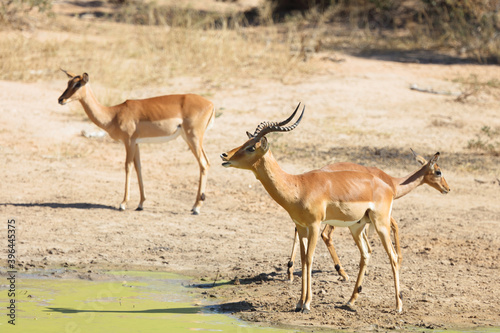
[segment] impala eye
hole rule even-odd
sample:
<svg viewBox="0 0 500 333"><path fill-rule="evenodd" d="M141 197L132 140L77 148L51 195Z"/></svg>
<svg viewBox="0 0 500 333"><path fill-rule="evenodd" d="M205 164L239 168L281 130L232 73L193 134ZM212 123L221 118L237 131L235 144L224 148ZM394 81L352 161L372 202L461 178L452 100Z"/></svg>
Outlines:
<svg viewBox="0 0 500 333"><path fill-rule="evenodd" d="M246 151L250 152L254 152L256 148L254 147L256 146L251 146L247 148Z"/></svg>
<svg viewBox="0 0 500 333"><path fill-rule="evenodd" d="M440 170L437 170L435 173L436 176L441 176L442 174Z"/></svg>

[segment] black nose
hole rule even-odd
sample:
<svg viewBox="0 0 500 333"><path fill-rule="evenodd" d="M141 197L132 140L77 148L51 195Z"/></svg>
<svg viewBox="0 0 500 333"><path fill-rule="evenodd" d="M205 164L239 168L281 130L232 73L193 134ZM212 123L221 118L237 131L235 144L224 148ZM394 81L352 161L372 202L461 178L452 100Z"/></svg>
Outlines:
<svg viewBox="0 0 500 333"><path fill-rule="evenodd" d="M220 156L222 157L220 158L224 158L228 156L226 153L222 153Z"/></svg>
<svg viewBox="0 0 500 333"><path fill-rule="evenodd" d="M63 100L64 99L60 98L58 99L58 103L62 105L63 104Z"/></svg>

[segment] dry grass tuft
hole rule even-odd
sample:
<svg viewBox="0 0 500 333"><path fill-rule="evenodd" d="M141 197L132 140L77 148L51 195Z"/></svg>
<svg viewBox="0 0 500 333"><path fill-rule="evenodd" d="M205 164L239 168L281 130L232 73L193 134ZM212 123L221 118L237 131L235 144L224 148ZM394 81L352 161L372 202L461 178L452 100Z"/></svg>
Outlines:
<svg viewBox="0 0 500 333"><path fill-rule="evenodd" d="M30 81L56 79L62 78L59 68L63 68L76 73L86 71L94 77L98 75L100 83L108 87L128 90L166 83L171 77L195 76L205 80L219 82L234 78L236 72L238 77L255 78L261 77L282 80L295 73L306 73L311 71L312 64L290 53L290 40L283 40L275 27L263 28L257 32L250 29L202 29L177 27L134 25L103 22L88 22L74 18L57 18L48 30L41 30L27 35L20 32L3 32L0 41L0 80Z"/></svg>
<svg viewBox="0 0 500 333"><path fill-rule="evenodd" d="M478 151L489 154L493 156L500 156L500 128L492 128L489 126L483 126L480 131L475 138L468 141L467 148L473 150Z"/></svg>
<svg viewBox="0 0 500 333"><path fill-rule="evenodd" d="M452 82L459 83L462 87L462 94L458 96L456 100L459 102L465 102L468 97L481 93L492 96L495 98L500 98L500 80L496 78L487 78L481 77L475 74L473 74L466 77L458 77L452 80Z"/></svg>
<svg viewBox="0 0 500 333"><path fill-rule="evenodd" d="M271 1L264 1L256 11L258 27L250 26L248 13L206 12L172 6L158 6L154 2L114 1L119 4L108 17L92 20L79 19L66 16L56 17L42 29L27 34L19 31L0 31L0 80L30 81L60 79L59 67L78 73L85 71L97 78L101 84L111 89L130 90L148 86L165 84L171 77L196 76L203 80L214 82L214 86L235 77L276 79L286 82L297 74L312 73L315 69L315 62L308 59L321 49L341 49L358 53L375 49L398 50L432 49L443 46L461 49L449 31L455 30L450 19L438 27L436 21L430 21L444 8L442 4L432 7L433 15L425 15L431 7L418 6L411 10L395 2L376 2L359 0L355 3L343 2L324 8L313 8L305 12L285 15L285 20L276 23ZM464 44L468 38L491 37L493 42L498 41L498 23L480 5L465 9L461 1L446 17L451 18L466 12L476 13L472 19L458 21L465 25L484 21L488 30L482 34L464 35ZM415 25L416 12L428 18ZM496 54L494 50L489 50L480 60ZM472 83L467 91L475 91L476 83ZM499 45L487 42L480 45Z"/></svg>
<svg viewBox="0 0 500 333"><path fill-rule="evenodd" d="M425 0L379 1L367 0L345 1L294 1L266 0L277 5L273 17L285 22L302 19L308 28L317 29L319 25L327 27L321 37L323 41L322 45L328 48L334 48L364 54L376 51L387 52L429 51L436 53L441 52L451 57L440 61L476 61L480 63L500 63L500 8L497 1L469 1ZM292 6L296 10L279 11ZM405 59L413 62L419 59Z"/></svg>
<svg viewBox="0 0 500 333"><path fill-rule="evenodd" d="M48 0L2 0L0 3L0 27L6 28L10 27L16 29L33 29L42 22L43 22L47 15L51 15L52 1Z"/></svg>

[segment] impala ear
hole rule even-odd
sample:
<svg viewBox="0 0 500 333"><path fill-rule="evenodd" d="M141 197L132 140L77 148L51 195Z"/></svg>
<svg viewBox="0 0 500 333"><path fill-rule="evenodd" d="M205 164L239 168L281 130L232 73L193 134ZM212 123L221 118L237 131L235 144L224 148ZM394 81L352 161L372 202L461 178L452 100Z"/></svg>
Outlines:
<svg viewBox="0 0 500 333"><path fill-rule="evenodd" d="M84 84L88 83L90 79L89 80L89 75L86 73L85 72L82 76L82 80L84 83Z"/></svg>
<svg viewBox="0 0 500 333"><path fill-rule="evenodd" d="M247 131L246 133L249 139L252 139L253 137L253 135L249 132Z"/></svg>
<svg viewBox="0 0 500 333"><path fill-rule="evenodd" d="M65 70L61 68L59 69L64 72L70 79L74 77L75 75L76 77L76 75L66 71L67 70Z"/></svg>
<svg viewBox="0 0 500 333"><path fill-rule="evenodd" d="M440 154L438 151L432 158L429 163L429 164L432 168L437 162L439 160Z"/></svg>
<svg viewBox="0 0 500 333"><path fill-rule="evenodd" d="M260 140L261 148L267 152L267 151L269 147L268 141L266 137L264 135Z"/></svg>
<svg viewBox="0 0 500 333"><path fill-rule="evenodd" d="M418 162L422 165L425 165L427 162L427 160L421 156L416 154L413 150L413 149L410 148L411 151L413 155L417 162Z"/></svg>

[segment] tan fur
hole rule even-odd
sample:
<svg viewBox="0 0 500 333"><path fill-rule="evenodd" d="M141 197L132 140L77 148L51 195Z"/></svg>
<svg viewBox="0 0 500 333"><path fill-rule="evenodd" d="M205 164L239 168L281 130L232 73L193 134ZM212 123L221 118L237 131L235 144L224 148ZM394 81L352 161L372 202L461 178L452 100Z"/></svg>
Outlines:
<svg viewBox="0 0 500 333"><path fill-rule="evenodd" d="M205 131L214 118L214 108L213 103L200 96L192 94L178 95L169 95L138 100L128 100L121 104L109 107L104 106L99 103L90 87L88 74L76 75L64 71L70 79L67 88L59 98L59 103L63 105L70 101L76 100L80 102L89 118L98 126L107 132L113 139L124 142L126 150L126 158L125 167L126 175L124 199L120 205L120 210L125 210L129 199L130 183L130 173L133 163L137 174L141 196L138 210L142 210L145 199L144 187L142 179L139 147L136 141L141 138L168 137L179 131L198 161L200 169L200 176L198 192L192 212L198 214L203 201L209 162L203 147L203 138Z"/></svg>
<svg viewBox="0 0 500 333"><path fill-rule="evenodd" d="M361 254L360 269L354 290L348 304L352 305L358 297L371 252L364 231L365 225L369 222L373 224L389 257L394 277L397 310L402 311L402 301L400 296L398 260L390 238L391 223L390 218L395 188L369 172L345 170L336 171L316 170L299 175L291 175L282 170L272 155L266 137L256 134L241 146L222 154L223 166L251 170L273 199L286 210L295 224L299 237L302 268L302 292L295 311L309 312L312 299L311 281L313 257L320 231L321 222L329 220L337 220L349 222L348 226ZM276 131L289 131L296 127L303 115L304 110L298 121L293 125L286 128L278 125ZM439 155L435 154L434 163ZM351 221L359 221L353 225Z"/></svg>
<svg viewBox="0 0 500 333"><path fill-rule="evenodd" d="M370 173L379 178L389 185L393 192L394 200L407 194L411 190L423 184L426 184L440 191L449 191L449 188L444 177L435 177L435 172L440 170L437 164L431 167L427 163L424 157L415 154L412 150L417 161L424 165L414 172L405 177L400 178L392 177L376 167L368 167L353 163L347 162L336 163L325 166L320 170L327 171L331 171L350 170L361 171ZM342 266L334 247L333 240L333 233L336 226L326 225L321 236L327 247L334 262L337 271L346 282L349 278ZM391 229L394 235L394 239L398 260L398 265L401 266L402 260L402 256L399 239L399 230L396 222L391 216ZM297 251L298 234L296 230L290 258L288 265L287 276L289 281L293 282L293 265ZM407 187L402 187L403 182Z"/></svg>

